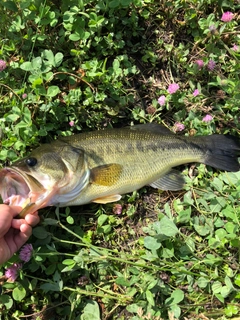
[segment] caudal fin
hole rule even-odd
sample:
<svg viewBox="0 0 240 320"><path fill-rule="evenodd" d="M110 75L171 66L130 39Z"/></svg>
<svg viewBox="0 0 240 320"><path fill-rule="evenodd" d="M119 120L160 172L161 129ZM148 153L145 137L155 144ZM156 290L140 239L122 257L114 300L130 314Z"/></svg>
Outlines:
<svg viewBox="0 0 240 320"><path fill-rule="evenodd" d="M199 137L205 145L206 149L206 155L204 163L218 169L222 170L235 172L240 170L240 164L238 158L240 155L240 138L230 135L210 135L212 136Z"/></svg>

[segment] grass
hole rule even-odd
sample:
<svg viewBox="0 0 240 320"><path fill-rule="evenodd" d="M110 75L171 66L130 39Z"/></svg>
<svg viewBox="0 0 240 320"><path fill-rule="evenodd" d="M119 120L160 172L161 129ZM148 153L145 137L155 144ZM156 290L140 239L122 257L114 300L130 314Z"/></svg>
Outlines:
<svg viewBox="0 0 240 320"><path fill-rule="evenodd" d="M239 34L239 1L198 1L112 0L100 1L96 0L46 1L23 0L19 1L3 1L1 16L1 36L0 59L6 62L6 68L0 72L0 127L1 143L0 158L2 166L22 157L41 143L48 142L60 135L70 135L78 132L150 122L163 123L174 131L184 130L181 134L187 135L221 133L239 134L239 66L240 39ZM147 187L123 197L118 204L99 205L91 204L82 207L60 208L47 208L41 211L42 222L34 229L30 242L33 246L33 255L30 261L24 264L16 281L10 284L4 277L5 269L19 260L18 253L0 269L2 291L0 297L0 319L77 319L81 320L116 319L120 320L165 319L237 319L240 315L240 292L239 256L240 214L239 203L240 193L240 173L218 172L203 165L191 165L182 167L187 183L185 190L178 192L160 192ZM169 84L177 83L180 88L174 93L168 93ZM230 22L221 21L224 12L233 12ZM164 95L164 103L157 100ZM205 122L207 114L212 120Z"/></svg>

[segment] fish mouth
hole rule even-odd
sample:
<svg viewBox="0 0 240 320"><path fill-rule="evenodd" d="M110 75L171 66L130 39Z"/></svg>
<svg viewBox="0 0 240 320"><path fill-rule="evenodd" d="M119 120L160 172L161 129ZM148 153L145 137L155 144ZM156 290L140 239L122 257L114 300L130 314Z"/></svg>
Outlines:
<svg viewBox="0 0 240 320"><path fill-rule="evenodd" d="M25 172L21 171L16 168L12 167L7 167L0 170L0 193L3 203L8 205L21 206L23 209L33 205L38 201L40 196L44 194L46 190L44 188L42 184L37 181L34 177ZM39 206L35 210L39 208Z"/></svg>

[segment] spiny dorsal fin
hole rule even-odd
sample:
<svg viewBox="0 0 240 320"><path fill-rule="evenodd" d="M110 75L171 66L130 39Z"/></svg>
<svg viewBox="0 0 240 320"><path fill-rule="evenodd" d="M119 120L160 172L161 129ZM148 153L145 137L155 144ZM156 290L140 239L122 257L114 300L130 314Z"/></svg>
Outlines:
<svg viewBox="0 0 240 320"><path fill-rule="evenodd" d="M91 168L90 177L90 183L106 186L111 186L117 182L119 178L122 171L122 166L118 164L112 163L114 164L108 164L96 167L92 169Z"/></svg>
<svg viewBox="0 0 240 320"><path fill-rule="evenodd" d="M185 182L183 175L181 173L174 169L171 169L168 173L163 176L156 181L150 184L150 186L163 190L166 190L175 191L183 189Z"/></svg>
<svg viewBox="0 0 240 320"><path fill-rule="evenodd" d="M111 195L98 198L93 200L92 202L97 203L103 204L119 201L121 199L121 195L117 194L115 195Z"/></svg>
<svg viewBox="0 0 240 320"><path fill-rule="evenodd" d="M155 123L145 123L147 124L142 124L131 126L130 129L133 130L145 131L149 132L156 133L164 135L174 135L174 133L168 129L168 128L163 125Z"/></svg>

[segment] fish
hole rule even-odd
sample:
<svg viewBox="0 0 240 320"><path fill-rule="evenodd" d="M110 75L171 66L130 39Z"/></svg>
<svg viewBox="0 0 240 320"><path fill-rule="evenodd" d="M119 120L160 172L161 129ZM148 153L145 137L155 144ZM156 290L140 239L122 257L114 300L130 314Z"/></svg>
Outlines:
<svg viewBox="0 0 240 320"><path fill-rule="evenodd" d="M215 134L206 136L186 136L173 133L162 125L154 123L138 125L122 128L108 129L81 133L65 137L60 137L52 142L41 145L34 150L26 157L15 162L11 166L0 169L0 194L4 203L10 205L20 205L23 209L20 214L21 217L48 206L57 206L61 207L82 205L93 202L103 204L119 201L122 195L135 191L147 185L157 189L175 191L183 189L185 181L183 174L173 167L193 162L206 164L220 170L236 172L240 170L240 165L238 159L240 155L240 140L239 136Z"/></svg>

